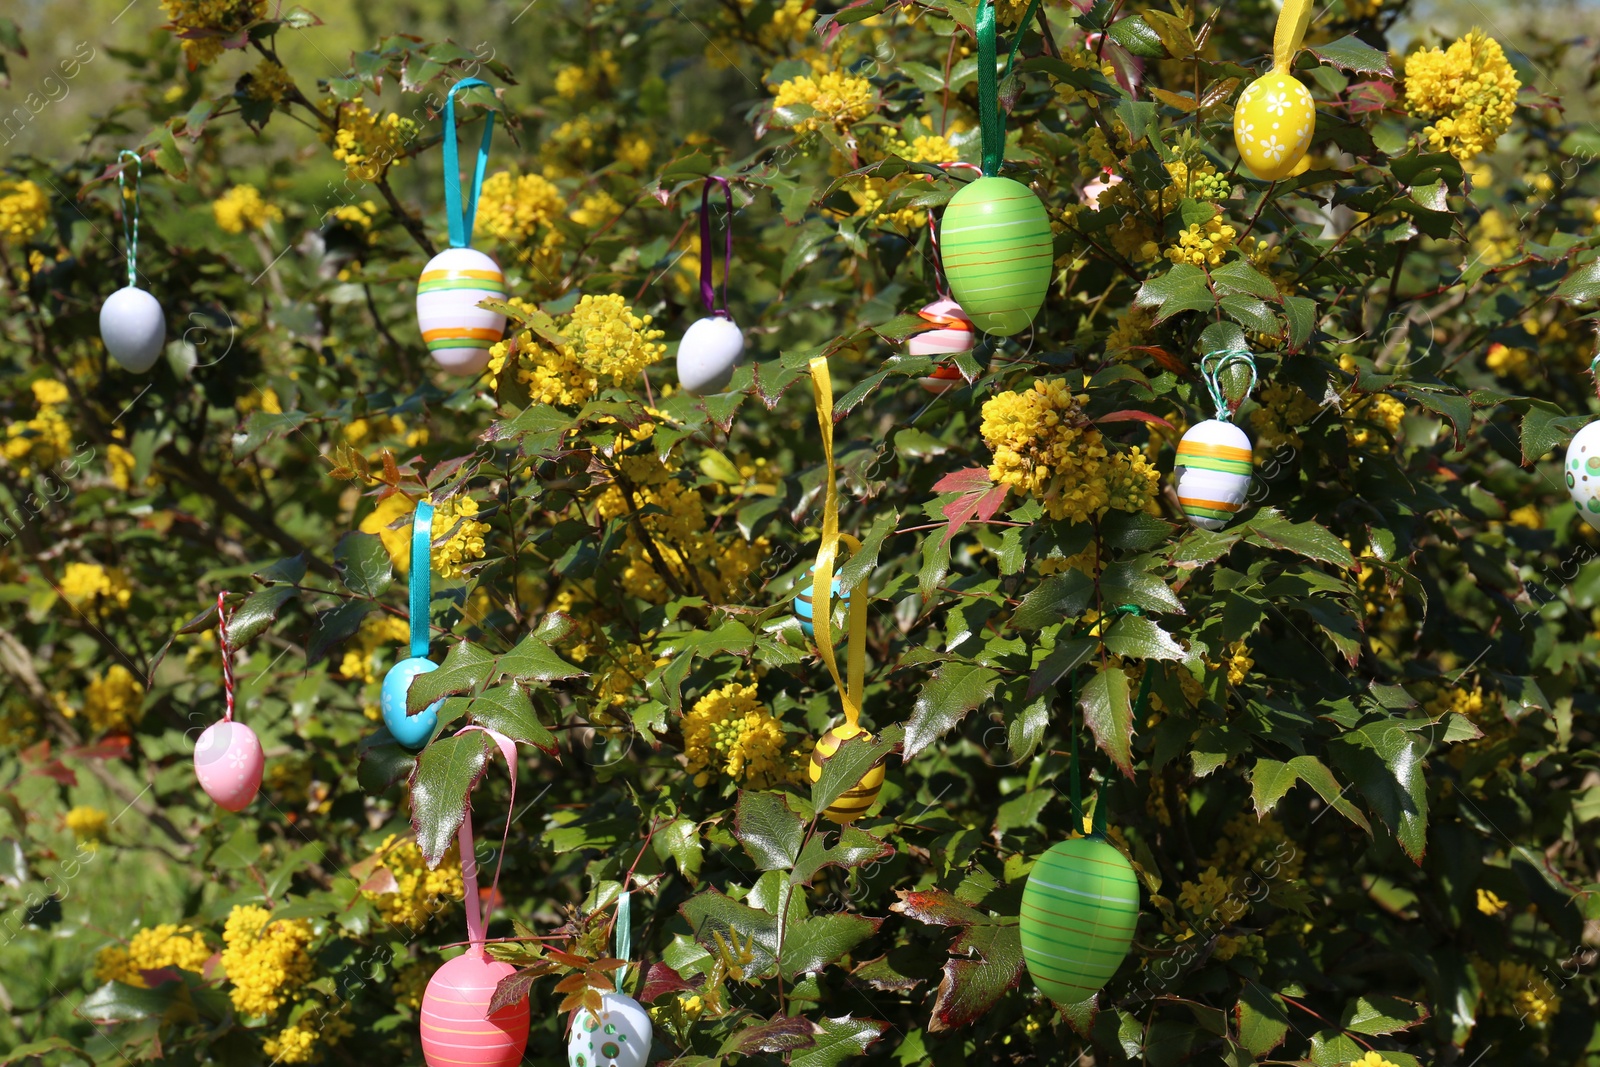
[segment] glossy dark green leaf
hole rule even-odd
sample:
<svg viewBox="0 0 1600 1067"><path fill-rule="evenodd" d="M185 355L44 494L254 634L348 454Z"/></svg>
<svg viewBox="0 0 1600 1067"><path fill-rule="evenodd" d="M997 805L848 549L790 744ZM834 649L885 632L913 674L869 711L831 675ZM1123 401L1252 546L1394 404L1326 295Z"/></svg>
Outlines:
<svg viewBox="0 0 1600 1067"><path fill-rule="evenodd" d="M1353 35L1346 35L1334 41L1323 44L1309 44L1306 49L1323 62L1342 69L1364 74L1373 74L1388 78L1395 76L1388 53L1373 47Z"/></svg>
<svg viewBox="0 0 1600 1067"><path fill-rule="evenodd" d="M1133 730L1131 698L1127 676L1120 666L1107 666L1098 671L1083 687L1078 700L1085 722L1093 733L1097 744L1128 777L1132 778L1131 745Z"/></svg>
<svg viewBox="0 0 1600 1067"><path fill-rule="evenodd" d="M957 725L970 712L984 705L991 697L1000 677L997 672L987 667L952 661L938 668L923 686L905 727L905 745L904 758L908 761Z"/></svg>
<svg viewBox="0 0 1600 1067"><path fill-rule="evenodd" d="M288 585L277 585L251 594L230 616L227 627L229 643L233 648L242 648L264 632L271 626L286 603L298 595L298 590Z"/></svg>
<svg viewBox="0 0 1600 1067"><path fill-rule="evenodd" d="M513 681L509 684L492 687L473 699L468 710L473 721L505 735L515 741L533 745L552 755L558 754L556 739L538 718L531 698L522 683Z"/></svg>
<svg viewBox="0 0 1600 1067"><path fill-rule="evenodd" d="M1073 569L1058 574L1048 575L1019 603L1012 616L1011 626L1023 630L1034 630L1080 616L1088 605L1094 591L1094 583L1080 571Z"/></svg>
<svg viewBox="0 0 1600 1067"><path fill-rule="evenodd" d="M849 913L837 913L811 916L784 931L780 972L787 979L819 971L840 958L876 932L882 920Z"/></svg>
<svg viewBox="0 0 1600 1067"><path fill-rule="evenodd" d="M497 662L496 657L469 641L461 640L454 645L436 670L415 676L407 692L407 714L416 714L441 697L462 694L475 695L489 678Z"/></svg>
<svg viewBox="0 0 1600 1067"><path fill-rule="evenodd" d="M761 870L787 869L794 865L805 837L805 823L801 816L789 808L783 793L740 791L735 808L734 833L747 853Z"/></svg>
<svg viewBox="0 0 1600 1067"><path fill-rule="evenodd" d="M455 846L457 833L463 821L471 788L485 769L493 743L482 731L475 731L458 736L443 737L431 742L420 756L410 782L413 832L429 869L436 867L448 850Z"/></svg>
<svg viewBox="0 0 1600 1067"><path fill-rule="evenodd" d="M848 1059L862 1055L889 1027L889 1023L847 1015L839 1018L822 1018L818 1024L820 1030L812 1047L798 1051L789 1059L790 1067L836 1067Z"/></svg>
<svg viewBox="0 0 1600 1067"><path fill-rule="evenodd" d="M381 539L375 534L354 531L343 534L334 550L334 566L346 588L357 595L373 598L380 596L391 584L393 576L392 561Z"/></svg>

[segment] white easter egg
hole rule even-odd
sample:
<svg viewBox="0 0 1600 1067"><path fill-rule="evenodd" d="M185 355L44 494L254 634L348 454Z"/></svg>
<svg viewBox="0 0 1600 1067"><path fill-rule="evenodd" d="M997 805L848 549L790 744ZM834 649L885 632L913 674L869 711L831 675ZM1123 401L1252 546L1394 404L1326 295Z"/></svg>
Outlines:
<svg viewBox="0 0 1600 1067"><path fill-rule="evenodd" d="M1309 91L1294 75L1274 70L1251 83L1240 96L1234 112L1235 140L1241 159L1256 176L1264 180L1277 180L1291 175L1305 157L1316 123L1315 107Z"/></svg>
<svg viewBox="0 0 1600 1067"><path fill-rule="evenodd" d="M1219 530L1239 511L1247 495L1252 475L1252 447L1247 435L1233 423L1212 419L1197 423L1185 433L1179 445L1175 465L1178 474L1177 493L1185 516L1196 526L1209 530Z"/></svg>
<svg viewBox="0 0 1600 1067"><path fill-rule="evenodd" d="M601 1012L598 1018L586 1009L578 1009L572 1027L568 1050L568 1067L644 1067L648 1060L653 1032L650 1020L644 1009L638 1002L623 994L613 992L603 994Z"/></svg>
<svg viewBox="0 0 1600 1067"><path fill-rule="evenodd" d="M196 743L193 759L198 779L203 789L212 800L228 811L237 812L249 805L257 795L264 771L264 754L256 733L240 722L223 720L215 723L204 731Z"/></svg>
<svg viewBox="0 0 1600 1067"><path fill-rule="evenodd" d="M725 315L712 315L696 320L685 333L678 346L677 367L680 384L688 392L698 395L720 392L728 385L734 368L743 352L744 342L742 333L731 318Z"/></svg>
<svg viewBox="0 0 1600 1067"><path fill-rule="evenodd" d="M102 305L99 322L102 340L109 354L126 370L137 373L148 372L159 357L165 345L165 317L159 302L148 292L133 286L128 286L113 293Z"/></svg>
<svg viewBox="0 0 1600 1067"><path fill-rule="evenodd" d="M976 332L971 321L954 300L942 299L923 307L917 314L931 327L909 337L906 342L908 355L938 357L972 350L975 344ZM921 386L930 393L939 394L963 382L960 372L951 363L940 363L930 375L919 379Z"/></svg>
<svg viewBox="0 0 1600 1067"><path fill-rule="evenodd" d="M1592 527L1600 531L1600 422L1592 422L1580 430L1573 438L1565 454L1565 478L1570 496L1583 519Z"/></svg>
<svg viewBox="0 0 1600 1067"><path fill-rule="evenodd" d="M465 375L476 374L488 365L491 347L503 338L505 316L476 305L486 298L506 300L507 288L503 273L491 257L472 248L450 248L432 257L419 278L417 297L418 327L432 357L447 372Z"/></svg>

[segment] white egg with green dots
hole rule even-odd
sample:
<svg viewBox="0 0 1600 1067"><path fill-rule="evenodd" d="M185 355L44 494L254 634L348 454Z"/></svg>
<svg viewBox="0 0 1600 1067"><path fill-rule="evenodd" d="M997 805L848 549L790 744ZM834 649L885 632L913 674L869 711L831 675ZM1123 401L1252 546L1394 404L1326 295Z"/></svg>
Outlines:
<svg viewBox="0 0 1600 1067"><path fill-rule="evenodd" d="M1600 422L1592 422L1577 433L1568 447L1565 458L1565 479L1569 493L1580 514L1591 527L1600 530Z"/></svg>
<svg viewBox="0 0 1600 1067"><path fill-rule="evenodd" d="M653 1030L648 1014L638 1002L625 994L610 992L602 995L602 1007L598 1017L586 1009L579 1008L573 1020L568 1049L568 1067L644 1067L649 1059Z"/></svg>

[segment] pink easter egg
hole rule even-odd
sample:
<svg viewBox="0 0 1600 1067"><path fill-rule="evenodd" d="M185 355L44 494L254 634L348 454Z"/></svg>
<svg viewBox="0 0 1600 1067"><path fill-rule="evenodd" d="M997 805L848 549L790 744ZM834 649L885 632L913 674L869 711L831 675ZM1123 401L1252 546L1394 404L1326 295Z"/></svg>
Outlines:
<svg viewBox="0 0 1600 1067"><path fill-rule="evenodd" d="M530 1008L526 998L489 1015L487 1010L499 981L516 972L511 964L490 959L480 950L472 950L445 963L432 977L425 990L421 1008L421 1038L427 1067L513 1067L521 1061L529 1035Z"/></svg>
<svg viewBox="0 0 1600 1067"><path fill-rule="evenodd" d="M242 723L224 720L217 722L203 732L197 743L194 754L195 769L202 788L218 805L229 811L238 812L250 804L258 792L263 775L264 757L260 743L252 729Z"/></svg>

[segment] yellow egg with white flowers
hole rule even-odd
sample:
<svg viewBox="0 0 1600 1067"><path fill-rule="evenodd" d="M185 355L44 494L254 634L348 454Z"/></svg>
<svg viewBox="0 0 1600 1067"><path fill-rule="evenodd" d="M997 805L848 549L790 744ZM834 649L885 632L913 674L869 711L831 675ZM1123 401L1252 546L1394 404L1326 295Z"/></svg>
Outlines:
<svg viewBox="0 0 1600 1067"><path fill-rule="evenodd" d="M1273 70L1250 84L1240 96L1234 115L1234 132L1239 155L1250 171L1263 180L1276 180L1292 175L1306 155L1316 123L1315 107L1309 91L1293 74Z"/></svg>

